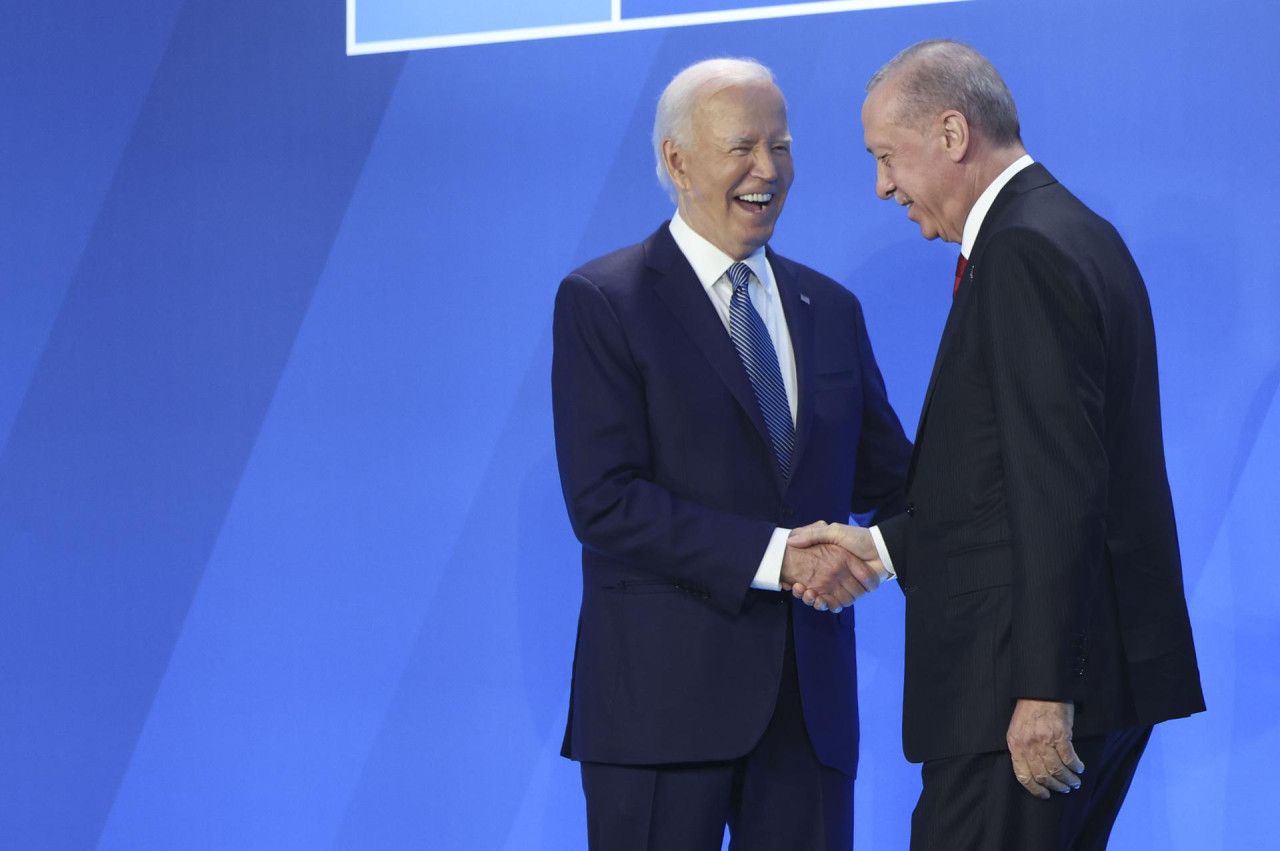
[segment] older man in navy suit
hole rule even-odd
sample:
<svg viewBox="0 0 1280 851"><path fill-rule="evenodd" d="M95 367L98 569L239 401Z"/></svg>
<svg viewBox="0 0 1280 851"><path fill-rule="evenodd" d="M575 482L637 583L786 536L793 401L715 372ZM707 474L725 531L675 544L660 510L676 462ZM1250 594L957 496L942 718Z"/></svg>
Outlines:
<svg viewBox="0 0 1280 851"><path fill-rule="evenodd" d="M559 473L573 528L583 544L583 593L564 755L581 762L591 848L716 851L728 824L734 849L849 849L858 740L853 611L842 608L877 581L865 565L838 547L788 548L788 529L820 520L845 521L851 512L883 517L900 509L910 446L887 399L857 299L841 285L766 248L794 178L785 103L769 69L749 60L710 60L681 71L660 99L653 137L660 179L673 191L678 212L646 240L593 261L565 277L557 295L554 324L553 400ZM828 603L809 609L783 591L797 583L823 594Z"/></svg>

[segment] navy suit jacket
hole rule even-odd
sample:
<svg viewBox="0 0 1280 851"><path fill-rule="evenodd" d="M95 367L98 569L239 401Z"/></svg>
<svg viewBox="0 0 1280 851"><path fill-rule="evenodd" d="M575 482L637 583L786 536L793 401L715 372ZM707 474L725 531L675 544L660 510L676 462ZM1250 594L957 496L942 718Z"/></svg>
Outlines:
<svg viewBox="0 0 1280 851"><path fill-rule="evenodd" d="M834 615L809 609L783 593L751 590L752 581L774 529L899 510L910 446L888 401L857 299L839 284L799 264L769 253L795 354L799 397L792 477L786 481L776 463L752 388L722 321L665 224L645 241L592 261L563 279L555 301L552 388L559 471L572 525L583 546L581 606L564 755L577 760L624 764L656 764L735 759L750 751L772 716L780 680L790 607L805 720L819 760L852 776L856 773L858 734L853 609Z"/></svg>
<svg viewBox="0 0 1280 851"><path fill-rule="evenodd" d="M1186 715L1204 709L1183 587L1178 542L1163 449L1154 329L1145 283L1119 234L1036 164L1018 173L999 193L982 226L944 330L919 423L907 486L908 511L881 526L907 601L904 750L912 762L1002 749L1014 704L1018 698L1075 701L1075 735L1086 736Z"/></svg>

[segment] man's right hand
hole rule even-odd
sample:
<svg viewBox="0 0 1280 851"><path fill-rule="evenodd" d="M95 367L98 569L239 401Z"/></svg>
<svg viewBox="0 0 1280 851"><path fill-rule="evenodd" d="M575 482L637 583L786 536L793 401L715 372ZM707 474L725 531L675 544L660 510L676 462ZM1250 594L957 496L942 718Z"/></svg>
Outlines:
<svg viewBox="0 0 1280 851"><path fill-rule="evenodd" d="M782 587L818 610L838 612L864 594L877 588L880 580L877 572L865 562L839 546L832 544L815 543L804 547L788 546L785 551L780 576Z"/></svg>
<svg viewBox="0 0 1280 851"><path fill-rule="evenodd" d="M862 589L855 597L877 588L879 584L888 574L881 561L870 532L864 528L839 524L830 524L820 521L811 525L793 530L788 540L788 554L794 549L811 549L821 546L836 546L844 552L844 561ZM784 556L784 586L809 605L830 608L837 611L842 602L829 593L811 588L801 579L788 584L785 579L785 560Z"/></svg>

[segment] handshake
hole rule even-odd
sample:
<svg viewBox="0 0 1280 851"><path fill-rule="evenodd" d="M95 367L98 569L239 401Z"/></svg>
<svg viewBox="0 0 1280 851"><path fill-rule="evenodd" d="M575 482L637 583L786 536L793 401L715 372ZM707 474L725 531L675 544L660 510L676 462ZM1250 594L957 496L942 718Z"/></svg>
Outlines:
<svg viewBox="0 0 1280 851"><path fill-rule="evenodd" d="M892 576L881 561L873 537L867 528L820 522L791 531L784 555L780 576L781 587L817 610L837 613L864 594L875 590L882 580Z"/></svg>

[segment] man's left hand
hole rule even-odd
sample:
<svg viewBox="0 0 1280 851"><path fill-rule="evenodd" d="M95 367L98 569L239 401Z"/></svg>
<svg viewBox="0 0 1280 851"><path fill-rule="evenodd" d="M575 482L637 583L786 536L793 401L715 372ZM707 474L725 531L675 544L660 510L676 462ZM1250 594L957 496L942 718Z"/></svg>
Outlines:
<svg viewBox="0 0 1280 851"><path fill-rule="evenodd" d="M1015 775L1020 784L1038 798L1049 799L1051 792L1066 793L1081 786L1079 775L1086 768L1075 752L1072 742L1074 703L1021 699L1017 701L1006 736Z"/></svg>

